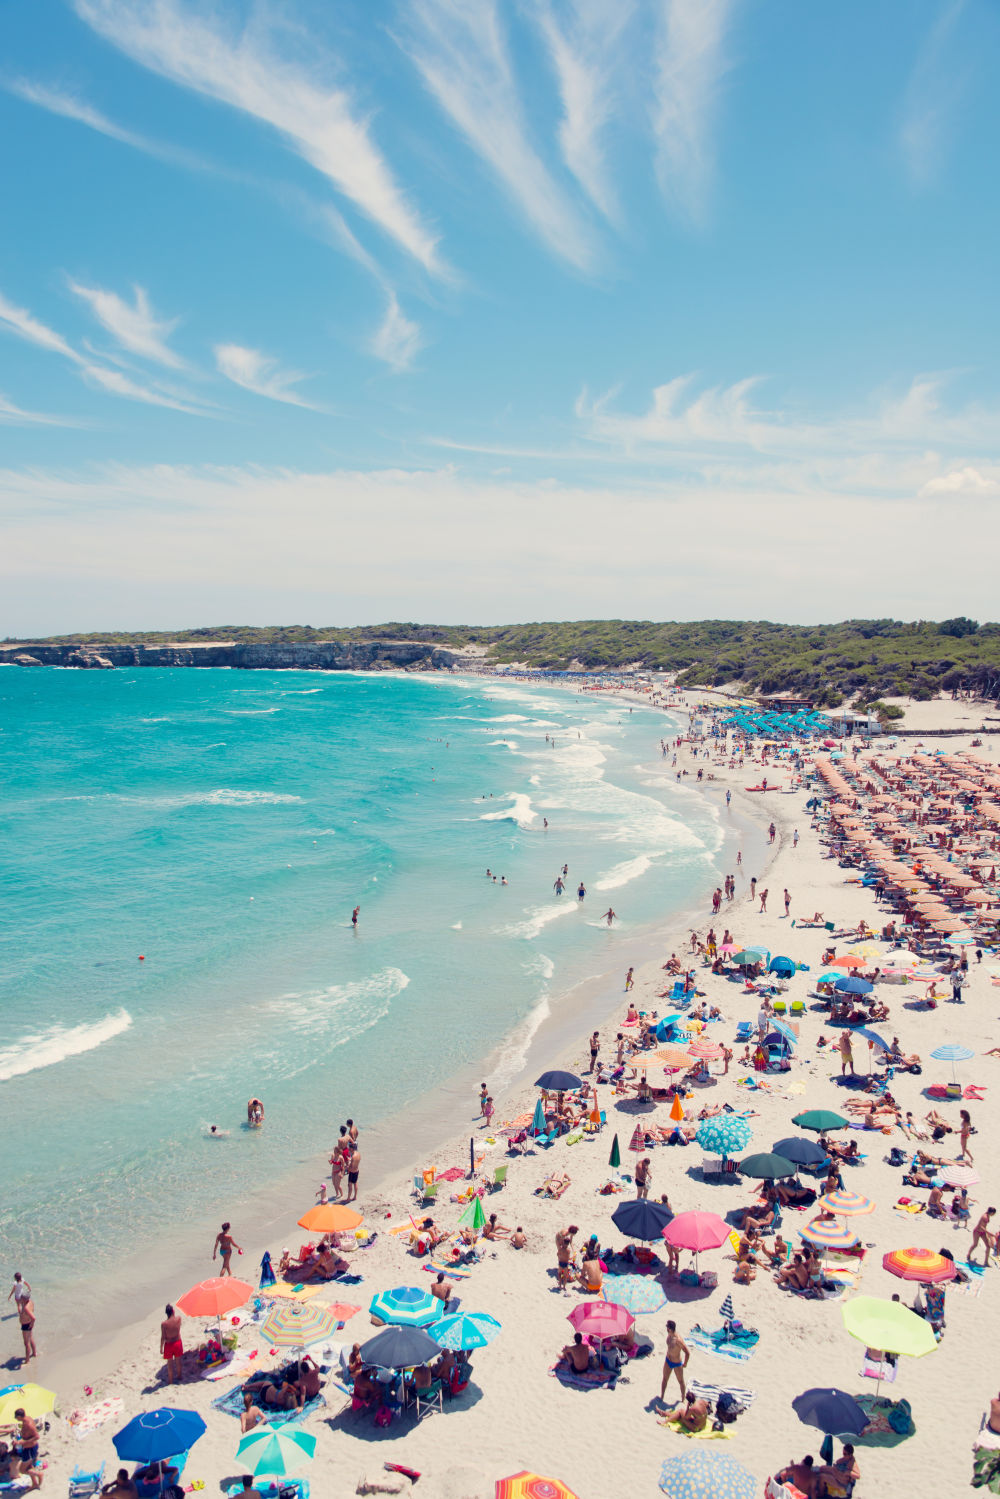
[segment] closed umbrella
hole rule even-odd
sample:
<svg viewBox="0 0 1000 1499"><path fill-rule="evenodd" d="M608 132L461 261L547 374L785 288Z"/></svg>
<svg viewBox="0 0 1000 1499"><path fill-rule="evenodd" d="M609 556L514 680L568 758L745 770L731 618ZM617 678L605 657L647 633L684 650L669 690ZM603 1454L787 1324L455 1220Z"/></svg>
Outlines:
<svg viewBox="0 0 1000 1499"><path fill-rule="evenodd" d="M236 1454L251 1471L254 1476L265 1475L281 1478L292 1474L314 1458L317 1436L306 1432L272 1428L265 1423L247 1433L240 1441Z"/></svg>
<svg viewBox="0 0 1000 1499"><path fill-rule="evenodd" d="M541 1098L537 1098L535 1106L530 1131L531 1135L538 1136L547 1133L547 1128L544 1108Z"/></svg>
<svg viewBox="0 0 1000 1499"><path fill-rule="evenodd" d="M461 1227L468 1227L476 1234L480 1233L485 1225L486 1219L480 1196L475 1195L460 1216L457 1224Z"/></svg>
<svg viewBox="0 0 1000 1499"><path fill-rule="evenodd" d="M439 1346L455 1351L472 1349L489 1345L501 1330L501 1323L485 1313L458 1312L441 1318L431 1329L431 1335Z"/></svg>
<svg viewBox="0 0 1000 1499"><path fill-rule="evenodd" d="M673 1122L678 1123L682 1121L684 1117L684 1108L679 1095L675 1094L669 1113L669 1117Z"/></svg>
<svg viewBox="0 0 1000 1499"><path fill-rule="evenodd" d="M756 1478L735 1459L704 1446L695 1445L679 1456L668 1459L663 1463L658 1486L671 1499L756 1499L758 1487Z"/></svg>
<svg viewBox="0 0 1000 1499"><path fill-rule="evenodd" d="M421 1327L438 1320L444 1310L441 1298L433 1296L422 1288L412 1287L398 1287L377 1294L372 1298L369 1308L371 1315L386 1323L402 1326Z"/></svg>
<svg viewBox="0 0 1000 1499"><path fill-rule="evenodd" d="M424 1329L413 1327L389 1326L361 1346L360 1353L365 1363L388 1369L397 1369L413 1367L433 1360L440 1352L440 1347Z"/></svg>
<svg viewBox="0 0 1000 1499"><path fill-rule="evenodd" d="M637 1124L634 1130L629 1143L629 1150L633 1152L640 1153L644 1150L645 1146L644 1134L641 1126Z"/></svg>
<svg viewBox="0 0 1000 1499"><path fill-rule="evenodd" d="M784 1157L800 1167L813 1167L821 1165L827 1158L827 1153L819 1146L812 1141L804 1138L791 1137L775 1142L774 1153Z"/></svg>
<svg viewBox="0 0 1000 1499"><path fill-rule="evenodd" d="M890 1273L901 1279L927 1284L948 1281L957 1275L956 1263L945 1255L925 1249L912 1247L891 1251L883 1256L883 1267Z"/></svg>
<svg viewBox="0 0 1000 1499"><path fill-rule="evenodd" d="M759 1153L744 1158L740 1164L740 1172L747 1176L762 1179L772 1179L793 1176L796 1172L796 1165L787 1158L775 1153Z"/></svg>
<svg viewBox="0 0 1000 1499"><path fill-rule="evenodd" d="M616 1131L613 1140L609 1160L610 1167L617 1170L620 1167L621 1161L618 1135Z"/></svg>
<svg viewBox="0 0 1000 1499"><path fill-rule="evenodd" d="M658 1240L673 1216L669 1208L648 1199L636 1199L621 1202L612 1214L612 1222L628 1238L650 1242Z"/></svg>

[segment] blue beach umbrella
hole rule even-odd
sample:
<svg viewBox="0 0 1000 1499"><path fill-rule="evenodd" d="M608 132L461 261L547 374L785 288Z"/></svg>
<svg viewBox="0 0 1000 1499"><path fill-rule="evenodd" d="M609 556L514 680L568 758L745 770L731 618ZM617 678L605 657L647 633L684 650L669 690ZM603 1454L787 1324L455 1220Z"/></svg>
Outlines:
<svg viewBox="0 0 1000 1499"><path fill-rule="evenodd" d="M550 1091L573 1091L583 1086L580 1078L569 1072L557 1070L546 1071L536 1082L534 1086Z"/></svg>
<svg viewBox="0 0 1000 1499"><path fill-rule="evenodd" d="M786 1023L776 1018L772 1018L771 1024L774 1031L792 1046L798 1043L799 1038L792 1027Z"/></svg>
<svg viewBox="0 0 1000 1499"><path fill-rule="evenodd" d="M441 1347L453 1350L469 1350L488 1345L501 1330L501 1323L487 1314L459 1312L442 1318L430 1329L430 1334Z"/></svg>
<svg viewBox="0 0 1000 1499"><path fill-rule="evenodd" d="M365 1363L388 1369L397 1369L413 1367L434 1359L440 1352L439 1346L424 1329L413 1327L389 1326L361 1345L360 1353Z"/></svg>
<svg viewBox="0 0 1000 1499"><path fill-rule="evenodd" d="M668 1459L663 1463L658 1486L671 1499L756 1499L758 1491L756 1479L743 1465L727 1455L704 1447L695 1446L679 1456Z"/></svg>
<svg viewBox="0 0 1000 1499"><path fill-rule="evenodd" d="M706 1151L723 1156L732 1156L744 1150L752 1138L754 1132L748 1121L736 1115L719 1115L704 1121L700 1124L696 1133L696 1140Z"/></svg>
<svg viewBox="0 0 1000 1499"><path fill-rule="evenodd" d="M890 1043L885 1040L878 1032L869 1027L861 1026L852 1028L852 1034L863 1037L865 1040L885 1051L890 1050Z"/></svg>
<svg viewBox="0 0 1000 1499"><path fill-rule="evenodd" d="M399 1287L374 1295L368 1308L371 1314L387 1324L411 1327L421 1327L438 1320L443 1310L443 1304L439 1298L420 1288L412 1287Z"/></svg>
<svg viewBox="0 0 1000 1499"><path fill-rule="evenodd" d="M612 1221L619 1230L629 1238L650 1242L659 1241L663 1230L674 1216L668 1208L661 1204L644 1199L622 1201L612 1214Z"/></svg>
<svg viewBox="0 0 1000 1499"><path fill-rule="evenodd" d="M834 986L838 992L859 995L863 995L872 992L874 986L867 981L852 977L839 978Z"/></svg>
<svg viewBox="0 0 1000 1499"><path fill-rule="evenodd" d="M844 975L838 970L828 970L817 977L816 984L830 984L838 982Z"/></svg>
<svg viewBox="0 0 1000 1499"><path fill-rule="evenodd" d="M819 1165L827 1160L827 1153L813 1141L797 1137L790 1137L775 1142L774 1153L792 1162L798 1166L810 1167Z"/></svg>
<svg viewBox="0 0 1000 1499"><path fill-rule="evenodd" d="M196 1411L172 1408L160 1408L137 1415L111 1438L119 1458L148 1464L186 1452L206 1430L206 1423Z"/></svg>
<svg viewBox="0 0 1000 1499"><path fill-rule="evenodd" d="M964 1061L974 1058L974 1051L958 1043L944 1044L931 1053L932 1059L951 1062L953 1071L953 1083L956 1079L955 1062Z"/></svg>
<svg viewBox="0 0 1000 1499"><path fill-rule="evenodd" d="M667 1298L660 1284L654 1277L635 1274L607 1274L604 1278L603 1287L606 1298L616 1304L624 1307L634 1315L652 1314L661 1310L667 1303Z"/></svg>
<svg viewBox="0 0 1000 1499"><path fill-rule="evenodd" d="M869 1422L869 1416L853 1397L841 1390L827 1387L809 1389L792 1401L792 1406L801 1421L829 1435L860 1435Z"/></svg>
<svg viewBox="0 0 1000 1499"><path fill-rule="evenodd" d="M240 1440L236 1454L251 1470L254 1476L265 1475L282 1478L297 1470L314 1458L317 1437L309 1433L272 1428L264 1423L248 1433Z"/></svg>

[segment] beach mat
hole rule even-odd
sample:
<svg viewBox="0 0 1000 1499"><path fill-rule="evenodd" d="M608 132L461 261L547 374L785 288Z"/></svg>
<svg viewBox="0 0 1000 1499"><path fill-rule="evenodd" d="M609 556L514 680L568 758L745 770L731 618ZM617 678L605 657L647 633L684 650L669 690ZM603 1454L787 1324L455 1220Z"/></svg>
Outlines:
<svg viewBox="0 0 1000 1499"><path fill-rule="evenodd" d="M730 1342L717 1346L709 1334L698 1326L688 1334L687 1339L690 1346L732 1362L747 1362L754 1354L756 1345L742 1346Z"/></svg>
<svg viewBox="0 0 1000 1499"><path fill-rule="evenodd" d="M702 1440L730 1440L734 1434L731 1430L725 1427L721 1430L713 1429L710 1417L704 1428L696 1432L689 1431L678 1419L667 1417L658 1419L658 1424L672 1431L689 1439Z"/></svg>
<svg viewBox="0 0 1000 1499"><path fill-rule="evenodd" d="M301 1410L286 1411L263 1405L259 1406L265 1416L266 1422L273 1426L299 1423L327 1403L321 1394L305 1402ZM212 1408L238 1418L244 1413L243 1390L237 1386L212 1400Z"/></svg>
<svg viewBox="0 0 1000 1499"><path fill-rule="evenodd" d="M723 1393L729 1394L743 1409L747 1408L757 1399L757 1392L746 1388L728 1385L718 1385L702 1380L688 1381L687 1389L698 1398L703 1398L715 1405Z"/></svg>
<svg viewBox="0 0 1000 1499"><path fill-rule="evenodd" d="M585 1389L613 1386L620 1374L604 1369L590 1369L580 1373L560 1361L549 1369L548 1373L566 1387Z"/></svg>
<svg viewBox="0 0 1000 1499"><path fill-rule="evenodd" d="M454 1263L442 1258L430 1257L421 1268L430 1273L444 1272L447 1276L457 1279L465 1279L471 1276L471 1267Z"/></svg>
<svg viewBox="0 0 1000 1499"><path fill-rule="evenodd" d="M120 1416L124 1408L124 1399L120 1397L113 1397L91 1406L73 1411L68 1418L68 1422L72 1427L76 1438L80 1440L113 1418Z"/></svg>

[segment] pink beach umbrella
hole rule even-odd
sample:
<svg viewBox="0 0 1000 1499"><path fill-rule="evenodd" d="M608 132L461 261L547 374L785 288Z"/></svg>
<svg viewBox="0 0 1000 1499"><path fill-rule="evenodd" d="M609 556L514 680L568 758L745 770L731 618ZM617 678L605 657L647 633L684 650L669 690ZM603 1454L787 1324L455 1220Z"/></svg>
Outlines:
<svg viewBox="0 0 1000 1499"><path fill-rule="evenodd" d="M723 1055L723 1049L719 1043L705 1039L699 1039L690 1046L689 1050L692 1056L709 1060L717 1059Z"/></svg>
<svg viewBox="0 0 1000 1499"><path fill-rule="evenodd" d="M645 1148L644 1134L641 1126L637 1124L634 1131L629 1144L629 1150L635 1152L642 1152Z"/></svg>
<svg viewBox="0 0 1000 1499"><path fill-rule="evenodd" d="M701 1211L688 1211L676 1215L662 1231L662 1236L666 1242L676 1248L689 1250L695 1253L720 1246L727 1241L731 1229L718 1214Z"/></svg>
<svg viewBox="0 0 1000 1499"><path fill-rule="evenodd" d="M625 1307L609 1301L592 1301L576 1306L567 1317L570 1322L585 1337L596 1337L599 1341L629 1334L634 1326L634 1317Z"/></svg>

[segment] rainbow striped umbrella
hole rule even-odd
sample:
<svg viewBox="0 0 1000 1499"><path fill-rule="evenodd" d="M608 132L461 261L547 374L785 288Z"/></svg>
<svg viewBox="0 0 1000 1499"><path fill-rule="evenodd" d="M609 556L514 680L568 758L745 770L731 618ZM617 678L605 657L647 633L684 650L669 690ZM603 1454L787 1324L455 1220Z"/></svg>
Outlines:
<svg viewBox="0 0 1000 1499"><path fill-rule="evenodd" d="M495 1499L577 1499L577 1497L562 1481L524 1471L496 1481Z"/></svg>
<svg viewBox="0 0 1000 1499"><path fill-rule="evenodd" d="M912 1247L889 1252L883 1256L883 1268L899 1278L924 1283L937 1283L953 1279L957 1273L957 1268L953 1260L942 1254L925 1249Z"/></svg>
<svg viewBox="0 0 1000 1499"><path fill-rule="evenodd" d="M815 1219L800 1230L800 1236L808 1242L824 1248L847 1249L855 1247L859 1242L859 1236L845 1225L822 1219Z"/></svg>
<svg viewBox="0 0 1000 1499"><path fill-rule="evenodd" d="M336 1335L340 1318L327 1306L311 1302L307 1303L283 1302L273 1308L262 1326L261 1336L275 1346L288 1348L297 1346L306 1347L314 1343L326 1340Z"/></svg>
<svg viewBox="0 0 1000 1499"><path fill-rule="evenodd" d="M818 1201L817 1207L840 1216L859 1216L873 1213L875 1206L874 1201L860 1193L846 1190L835 1190L821 1197Z"/></svg>

